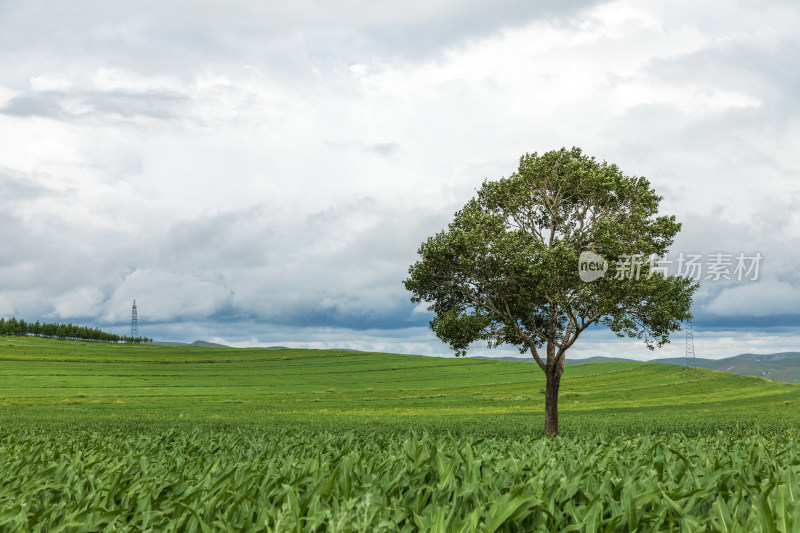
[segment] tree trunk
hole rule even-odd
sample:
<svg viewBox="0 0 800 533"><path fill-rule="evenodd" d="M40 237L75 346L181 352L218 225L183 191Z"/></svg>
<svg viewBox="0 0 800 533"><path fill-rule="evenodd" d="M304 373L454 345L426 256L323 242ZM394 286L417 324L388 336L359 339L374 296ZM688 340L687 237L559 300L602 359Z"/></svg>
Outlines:
<svg viewBox="0 0 800 533"><path fill-rule="evenodd" d="M558 435L558 396L561 376L563 372L563 366L558 365L554 368L548 368L546 375L545 408L545 431L548 436L554 436Z"/></svg>

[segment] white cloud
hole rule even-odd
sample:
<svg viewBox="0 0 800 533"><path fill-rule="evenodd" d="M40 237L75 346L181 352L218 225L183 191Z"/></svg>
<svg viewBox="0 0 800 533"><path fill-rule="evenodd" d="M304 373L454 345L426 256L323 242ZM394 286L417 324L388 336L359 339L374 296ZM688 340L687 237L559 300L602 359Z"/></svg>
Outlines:
<svg viewBox="0 0 800 533"><path fill-rule="evenodd" d="M214 314L225 306L230 296L228 291L213 280L201 279L191 274L184 274L156 269L135 270L126 277L111 296L106 313L102 318L107 322L121 322L130 317L132 302L136 298L142 307L141 314L144 320L153 322L203 318Z"/></svg>
<svg viewBox="0 0 800 533"><path fill-rule="evenodd" d="M188 332L220 336L227 320L247 320L283 328L326 342L301 324L329 327L321 333L354 346L403 346L400 339L423 318L401 285L420 242L444 226L484 179L511 174L521 153L576 145L632 174L648 176L665 199L664 209L686 222L678 246L685 250L761 251L765 256L765 290L707 285L697 302L697 314L716 320L749 298L758 303L752 316L799 311L787 300L797 292L796 252L784 244L800 237L796 208L800 167L793 152L798 140L797 77L780 63L797 55L799 8L786 3L670 3L621 1L548 3L459 1L397 5L382 1L355 9L349 4L272 4L240 2L224 7L163 1L155 11L86 0L66 10L33 2L9 2L0 21L0 216L8 235L0 244L0 313L68 317L87 313L113 324L126 324L133 297L142 303L142 315L170 333L174 319ZM414 350L430 353L444 348L428 334L414 338Z"/></svg>
<svg viewBox="0 0 800 533"><path fill-rule="evenodd" d="M706 307L707 311L723 316L731 317L754 316L761 317L775 315L800 315L800 289L788 283L771 280L758 283L747 283L723 289Z"/></svg>
<svg viewBox="0 0 800 533"><path fill-rule="evenodd" d="M46 74L41 74L30 79L30 86L32 90L40 92L45 91L62 91L67 90L73 87L73 84L67 79L56 77Z"/></svg>
<svg viewBox="0 0 800 533"><path fill-rule="evenodd" d="M54 303L55 316L61 319L68 319L74 317L96 317L101 309L101 305L104 299L104 295L101 291L94 287L81 287L68 292L57 298Z"/></svg>

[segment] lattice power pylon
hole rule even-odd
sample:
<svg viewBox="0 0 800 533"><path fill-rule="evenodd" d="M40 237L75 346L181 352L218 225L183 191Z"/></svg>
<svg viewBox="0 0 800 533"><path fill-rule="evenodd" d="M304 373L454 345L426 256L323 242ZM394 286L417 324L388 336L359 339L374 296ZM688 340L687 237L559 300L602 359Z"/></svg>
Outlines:
<svg viewBox="0 0 800 533"><path fill-rule="evenodd" d="M696 368L695 352L693 336L693 329L691 321L686 321L686 336L685 359L685 367L687 370L691 368L693 369Z"/></svg>
<svg viewBox="0 0 800 533"><path fill-rule="evenodd" d="M137 305L134 299L132 308L131 329L131 337L139 337L138 330L138 324Z"/></svg>

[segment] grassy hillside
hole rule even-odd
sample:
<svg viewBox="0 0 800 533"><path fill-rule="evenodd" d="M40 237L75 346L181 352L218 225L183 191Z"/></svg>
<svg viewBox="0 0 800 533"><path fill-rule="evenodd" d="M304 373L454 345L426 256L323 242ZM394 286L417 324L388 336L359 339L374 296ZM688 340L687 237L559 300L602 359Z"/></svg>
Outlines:
<svg viewBox="0 0 800 533"><path fill-rule="evenodd" d="M0 403L4 417L24 412L28 416L135 417L142 420L215 419L255 422L282 417L293 420L337 420L343 423L399 421L409 424L450 420L460 416L489 421L511 416L538 431L544 407L544 377L536 365L483 359L449 359L385 353L289 349L250 349L114 345L27 338L0 338ZM710 423L738 425L780 422L800 415L800 386L703 369L686 372L681 367L632 362L574 364L568 367L562 382L560 406L562 424L568 432L571 426L602 423L640 427L676 426L688 429Z"/></svg>
<svg viewBox="0 0 800 533"><path fill-rule="evenodd" d="M800 383L800 352L783 352L772 354L743 354L732 357L716 360L697 358L695 364L699 367L719 370L741 375L763 377L793 383ZM663 358L654 360L653 363L662 363L685 366L685 358Z"/></svg>
<svg viewBox="0 0 800 533"><path fill-rule="evenodd" d="M773 354L742 354L737 356L721 359L696 358L695 363L696 367L723 371L746 376L766 377L770 379L792 383L800 383L800 352L785 352ZM582 359L573 359L567 358L565 362L568 365L583 364L591 362L606 362L633 361L629 359L599 356ZM652 359L649 363L677 365L682 367L686 365L686 357ZM497 359L534 364L533 358L508 357L502 357Z"/></svg>
<svg viewBox="0 0 800 533"><path fill-rule="evenodd" d="M561 391L561 437L542 438L544 379L535 364L478 359L442 359L394 354L315 350L235 349L178 346L125 346L22 338L0 338L0 530L7 531L670 531L798 531L800 500L796 491L800 470L800 445L795 434L800 412L800 386L704 369L688 372L677 366L630 362L592 363L567 367Z"/></svg>

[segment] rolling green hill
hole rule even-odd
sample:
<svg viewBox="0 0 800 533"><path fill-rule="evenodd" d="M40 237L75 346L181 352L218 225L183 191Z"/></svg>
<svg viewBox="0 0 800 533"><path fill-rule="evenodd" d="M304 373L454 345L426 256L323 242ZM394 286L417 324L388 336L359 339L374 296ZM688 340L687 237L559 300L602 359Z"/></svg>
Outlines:
<svg viewBox="0 0 800 533"><path fill-rule="evenodd" d="M560 437L543 437L544 376L535 365L509 361L433 358L409 355L325 350L247 349L184 346L116 345L12 337L0 341L0 530L17 531L681 531L798 531L800 500L796 492L800 452L796 431L800 413L800 386L712 370L634 362L580 363L566 368L560 395Z"/></svg>
<svg viewBox="0 0 800 533"><path fill-rule="evenodd" d="M695 358L695 367L725 371L740 375L763 377L775 380L793 383L800 383L800 352L783 352L771 354L743 354L722 359ZM569 365L599 362L633 361L629 359L599 356L582 359L575 359L567 358L565 362ZM681 366L685 366L686 362L684 356L674 358L661 358L648 361L652 363L669 364ZM502 360L532 363L532 358L508 357L501 357Z"/></svg>
<svg viewBox="0 0 800 533"><path fill-rule="evenodd" d="M696 358L694 363L696 367L722 371L743 376L754 376L792 383L800 383L800 352L783 352L770 354L743 354L723 359L707 359L700 357ZM572 359L567 357L565 363L569 365L579 365L587 363L608 363L618 361L631 361L633 360L617 357L590 357L583 359ZM682 366L686 366L686 357L666 357L658 359L653 359L648 363L656 363ZM496 360L509 361L516 361L522 363L534 363L533 359L529 357L497 357ZM483 359L492 359L488 356Z"/></svg>
<svg viewBox="0 0 800 533"><path fill-rule="evenodd" d="M772 354L743 354L732 357L716 360L701 358L696 359L696 366L704 368L719 370L741 375L764 377L771 379L793 383L800 383L800 352L783 352ZM652 362L685 366L685 358L665 358L651 361Z"/></svg>
<svg viewBox="0 0 800 533"><path fill-rule="evenodd" d="M539 430L544 406L544 377L538 367L524 363L473 358L453 359L382 353L291 349L246 349L148 345L132 346L13 337L0 339L0 405L4 416L22 411L54 417L79 413L85 417L136 417L142 419L222 419L255 421L285 417L295 420L337 420L356 423L380 422L390 419L404 423L437 422L459 416L489 420L510 416ZM594 424L606 420L612 428L624 419L633 428L685 423L690 427L729 420L740 425L800 414L800 386L703 369L687 372L679 366L624 362L572 364L563 377L560 398L561 421L568 430L571 424Z"/></svg>

